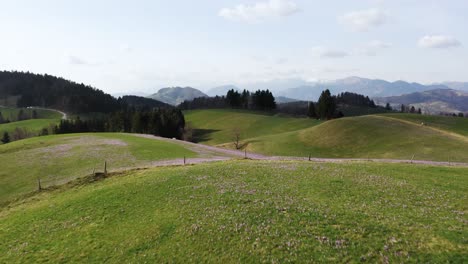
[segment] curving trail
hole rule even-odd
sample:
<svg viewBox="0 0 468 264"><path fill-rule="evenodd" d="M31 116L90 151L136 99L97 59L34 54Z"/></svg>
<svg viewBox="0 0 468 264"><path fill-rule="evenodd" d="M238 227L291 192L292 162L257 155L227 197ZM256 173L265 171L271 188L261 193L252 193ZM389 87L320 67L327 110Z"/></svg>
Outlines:
<svg viewBox="0 0 468 264"><path fill-rule="evenodd" d="M236 158L246 158L255 160L278 161L309 161L308 157L276 156L269 156L241 151L221 148L173 139L164 138L151 135L132 134L132 135L157 140L161 140L179 144L184 146L199 154L202 157L198 158L185 159L185 164L196 164L209 162L230 160ZM410 160L388 159L370 159L348 158L310 158L310 162L337 163L362 162L389 163L416 164L436 166L447 166L468 167L468 163L452 162L427 161L425 160ZM175 160L170 160L153 162L152 165L156 167L160 166L183 165L184 163L184 159L177 159Z"/></svg>

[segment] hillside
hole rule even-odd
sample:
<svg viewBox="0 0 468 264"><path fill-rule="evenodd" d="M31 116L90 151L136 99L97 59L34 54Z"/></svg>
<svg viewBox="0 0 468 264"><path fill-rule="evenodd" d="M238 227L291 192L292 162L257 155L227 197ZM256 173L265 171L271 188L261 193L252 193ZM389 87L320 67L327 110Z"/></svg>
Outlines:
<svg viewBox="0 0 468 264"><path fill-rule="evenodd" d="M30 137L39 135L42 129L46 128L48 129L52 126L57 125L60 121L60 119L32 119L28 120L20 121L10 123L0 124L0 136L5 132L9 133L10 137L13 137L14 131L18 128L22 130L27 133L26 137ZM2 144L0 141L0 145ZM14 140L14 138L11 139Z"/></svg>
<svg viewBox="0 0 468 264"><path fill-rule="evenodd" d="M64 111L68 113L111 112L119 109L120 105L116 99L102 91L86 85L77 83L54 76L20 72L16 72L0 71L0 105L14 107L26 107L33 106L56 109Z"/></svg>
<svg viewBox="0 0 468 264"><path fill-rule="evenodd" d="M215 145L233 141L234 134L234 130L238 130L242 140L261 136L293 131L317 125L319 121L306 118L297 118L277 116L266 113L241 110L220 110L197 110L184 112L186 123L190 124L194 131L195 141L206 144Z"/></svg>
<svg viewBox="0 0 468 264"><path fill-rule="evenodd" d="M37 189L37 178L41 179L43 187L60 184L92 173L95 168L98 172L103 170L104 161L107 161L109 171L138 166L147 166L158 160L197 156L194 152L176 144L143 138L136 135L112 133L79 134L55 135L43 137L37 137L14 142L0 146L0 158L1 162L0 179L0 204L9 199L17 197L22 194L29 193Z"/></svg>
<svg viewBox="0 0 468 264"><path fill-rule="evenodd" d="M29 119L33 118L33 111L35 111L38 119L58 119L62 118L62 114L56 111L44 109L30 108L20 108L4 107L0 106L0 112L3 118L6 119L10 120L11 122L16 121L17 121L19 112L22 110L26 118Z"/></svg>
<svg viewBox="0 0 468 264"><path fill-rule="evenodd" d="M463 135L468 137L468 118L463 118L448 116L427 115L423 115L407 114L393 113L395 114L383 114L386 116L403 120L412 122L418 125L425 124L423 125L427 127L431 127Z"/></svg>
<svg viewBox="0 0 468 264"><path fill-rule="evenodd" d="M177 105L181 103L186 100L191 100L195 98L202 97L207 97L207 95L200 91L194 88L188 87L183 88L181 87L174 87L170 88L165 88L161 89L156 93L152 95L148 96L148 97L168 104L173 105Z"/></svg>
<svg viewBox="0 0 468 264"><path fill-rule="evenodd" d="M376 98L377 102L383 105L389 103L397 107L401 105L401 104L414 106L417 108L421 108L424 113L436 114L443 113L456 113L461 112L463 113L468 112L468 92L449 89L435 89L437 90L432 90L407 94L399 96Z"/></svg>
<svg viewBox="0 0 468 264"><path fill-rule="evenodd" d="M190 167L170 167L130 172L89 184L84 180L53 191L47 191L0 210L0 263L48 262L124 262L159 263L169 261L179 263L202 263L221 262L225 263L302 262L335 262L402 263L406 262L463 263L466 259L466 210L468 169L409 165L360 163L356 164L335 164L304 162L278 162L239 161L199 165Z"/></svg>
<svg viewBox="0 0 468 264"><path fill-rule="evenodd" d="M273 155L306 156L310 154L314 157L345 158L365 158L402 159L410 160L411 158L422 160L449 161L468 162L468 137L442 130L385 116L364 116L332 120L311 128L292 132L255 138L247 141L249 151Z"/></svg>
<svg viewBox="0 0 468 264"><path fill-rule="evenodd" d="M153 99L144 97L129 95L125 95L120 98L120 101L129 106L134 107L138 109L143 109L162 108L172 108L173 106L169 104Z"/></svg>

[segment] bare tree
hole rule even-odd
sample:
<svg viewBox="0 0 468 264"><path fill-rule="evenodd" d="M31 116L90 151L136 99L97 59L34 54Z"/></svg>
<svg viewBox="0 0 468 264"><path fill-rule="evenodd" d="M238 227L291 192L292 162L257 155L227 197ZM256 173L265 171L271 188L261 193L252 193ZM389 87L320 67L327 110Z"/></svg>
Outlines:
<svg viewBox="0 0 468 264"><path fill-rule="evenodd" d="M233 131L233 136L234 144L237 150L240 149L241 149L242 146L240 140L241 142L241 133L239 128L234 128Z"/></svg>

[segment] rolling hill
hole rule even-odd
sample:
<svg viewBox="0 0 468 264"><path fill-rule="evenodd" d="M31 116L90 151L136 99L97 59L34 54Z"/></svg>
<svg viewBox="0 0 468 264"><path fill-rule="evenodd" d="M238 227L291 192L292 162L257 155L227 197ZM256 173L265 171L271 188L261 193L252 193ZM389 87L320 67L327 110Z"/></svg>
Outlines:
<svg viewBox="0 0 468 264"><path fill-rule="evenodd" d="M0 210L0 263L50 262L125 262L158 263L170 261L181 263L193 262L202 263L221 262L225 263L302 262L336 262L397 263L408 262L463 263L468 249L465 239L468 234L466 228L467 168L455 168L414 165L364 163L350 164L339 164L304 162L277 162L238 161L207 164L185 167L172 167L133 171L92 183L84 179L51 191L45 191Z"/></svg>
<svg viewBox="0 0 468 264"><path fill-rule="evenodd" d="M168 104L173 105L177 105L181 103L186 100L191 100L195 98L202 97L207 97L206 94L194 88L188 87L174 87L170 88L162 88L156 93L152 95L148 96L148 97Z"/></svg>
<svg viewBox="0 0 468 264"><path fill-rule="evenodd" d="M197 141L204 144L233 148L233 130L238 129L241 135L242 142L250 152L272 155L307 157L310 153L313 157L334 158L353 158L414 159L423 160L468 162L468 119L462 118L423 116L425 115L397 114L372 115L337 119L322 123L315 120L272 116L259 113L254 114L241 111L219 110L199 110L186 112L186 119L198 133Z"/></svg>
<svg viewBox="0 0 468 264"><path fill-rule="evenodd" d="M206 144L215 145L233 141L233 134L234 130L238 130L241 134L241 139L253 138L263 135L269 135L298 130L319 124L319 121L306 118L297 118L278 116L262 112L256 112L240 110L201 110L187 111L184 113L186 121L194 130L195 141Z"/></svg>
<svg viewBox="0 0 468 264"><path fill-rule="evenodd" d="M456 113L460 112L464 113L468 113L468 92L466 92L450 89L435 89L437 90L432 90L407 94L398 96L375 98L376 102L384 105L389 103L397 108L402 104L414 106L417 108L421 108L424 113L434 114L445 113Z"/></svg>
<svg viewBox="0 0 468 264"><path fill-rule="evenodd" d="M0 158L1 162L0 179L0 203L13 198L35 191L37 187L37 179L40 178L43 187L65 183L76 178L91 174L94 169L101 172L105 161L107 161L109 171L138 166L147 166L158 160L197 156L194 152L179 145L168 142L149 139L130 134L108 133L85 133L78 134L55 135L31 138L14 142L0 146Z"/></svg>
<svg viewBox="0 0 468 264"><path fill-rule="evenodd" d="M378 115L336 119L311 128L280 134L261 137L247 140L248 148L251 151L266 154L275 155L306 156L310 154L314 157L341 158L365 158L400 159L416 159L423 160L468 162L468 137L448 131L401 120L401 119Z"/></svg>

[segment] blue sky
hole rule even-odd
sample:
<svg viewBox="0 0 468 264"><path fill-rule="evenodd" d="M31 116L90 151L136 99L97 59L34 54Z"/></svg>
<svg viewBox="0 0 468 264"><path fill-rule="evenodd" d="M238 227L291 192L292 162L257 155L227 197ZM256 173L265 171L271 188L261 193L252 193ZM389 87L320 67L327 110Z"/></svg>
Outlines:
<svg viewBox="0 0 468 264"><path fill-rule="evenodd" d="M281 79L327 80L355 76L386 79L392 81L400 79L425 83L445 81L467 81L468 42L467 25L468 1L464 0L331 0L325 1L303 0L182 0L161 1L59 0L28 1L22 0L8 1L0 0L0 69L27 71L52 74L88 84L112 93L131 91L153 92L164 86L191 86L204 89L226 84L244 85L248 83Z"/></svg>

